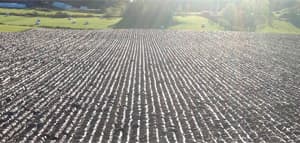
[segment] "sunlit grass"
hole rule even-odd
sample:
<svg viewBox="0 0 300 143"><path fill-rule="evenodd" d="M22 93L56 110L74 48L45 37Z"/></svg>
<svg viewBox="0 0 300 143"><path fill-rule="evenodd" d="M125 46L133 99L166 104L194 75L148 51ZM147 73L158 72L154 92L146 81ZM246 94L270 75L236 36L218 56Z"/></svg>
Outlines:
<svg viewBox="0 0 300 143"><path fill-rule="evenodd" d="M117 23L120 19L121 18L99 18L95 17L87 18L75 18L72 20L67 19L69 18L54 18L42 17L38 18L34 17L14 16L9 16L7 17L3 15L0 15L0 22L1 24L10 25L22 26L37 27L59 28L63 28L82 29L104 29L111 28L111 26ZM37 19L41 20L40 26L36 26L35 23ZM72 21L76 21L76 23L72 25ZM83 25L87 22L90 23L87 25Z"/></svg>
<svg viewBox="0 0 300 143"><path fill-rule="evenodd" d="M58 12L63 12L71 16L73 15L80 16L91 16L98 17L103 15L104 14L88 13L83 12L69 11L62 11L54 10L44 11L36 9L12 9L4 8L0 8L0 13L3 14L8 14L6 13L13 14L24 15L28 14L32 14L34 13L38 15L52 16L56 14Z"/></svg>
<svg viewBox="0 0 300 143"><path fill-rule="evenodd" d="M8 25L4 25L0 24L0 32L19 32L31 29L31 27L21 26Z"/></svg>
<svg viewBox="0 0 300 143"><path fill-rule="evenodd" d="M268 33L281 33L296 34L300 34L300 29L295 26L292 24L288 22L284 21L277 20L273 20L272 26L268 25L263 26L257 30L257 32Z"/></svg>
<svg viewBox="0 0 300 143"><path fill-rule="evenodd" d="M175 25L171 26L170 29L179 29L192 30L209 31L217 31L225 29L223 27L208 19L200 16L175 16L174 19Z"/></svg>
<svg viewBox="0 0 300 143"><path fill-rule="evenodd" d="M14 16L10 16L0 15L0 31L5 32L12 32L23 31L32 28L38 27L57 28L83 29L110 29L122 19L120 18L102 18L98 17L78 18L74 18L75 24L72 24L72 21L67 18L58 18L42 17L36 18L38 17ZM199 16L174 16L174 25L168 28L177 30L181 29L186 30L209 31L221 31L225 29L216 23L206 18ZM274 18L272 26L266 25L260 26L255 32L268 33L281 33L300 34L300 29L288 22L284 21L276 20ZM37 19L41 20L40 26L36 26L35 23ZM89 23L87 26L83 24L87 22Z"/></svg>

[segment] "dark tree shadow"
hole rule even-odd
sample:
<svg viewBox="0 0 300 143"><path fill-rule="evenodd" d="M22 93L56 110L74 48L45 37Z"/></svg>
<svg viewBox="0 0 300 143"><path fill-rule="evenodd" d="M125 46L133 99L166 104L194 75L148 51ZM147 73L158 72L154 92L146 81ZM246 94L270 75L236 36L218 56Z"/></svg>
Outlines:
<svg viewBox="0 0 300 143"><path fill-rule="evenodd" d="M134 2L129 3L125 11L122 19L120 22L113 26L113 28L161 28L165 28L171 25L173 21L172 21L175 9L175 4L170 0L163 0L165 1L157 0L148 0L140 1L142 0L138 0Z"/></svg>

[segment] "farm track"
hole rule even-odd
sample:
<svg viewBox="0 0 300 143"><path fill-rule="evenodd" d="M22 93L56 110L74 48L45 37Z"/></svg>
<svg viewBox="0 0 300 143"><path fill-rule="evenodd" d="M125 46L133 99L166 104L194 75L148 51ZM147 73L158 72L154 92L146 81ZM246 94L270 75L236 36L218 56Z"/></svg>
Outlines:
<svg viewBox="0 0 300 143"><path fill-rule="evenodd" d="M0 33L0 142L67 142L71 143L80 142L170 142L229 142L300 142L300 36L227 32L205 33L186 31L132 30L77 31L73 30L51 30L39 29L16 33Z"/></svg>

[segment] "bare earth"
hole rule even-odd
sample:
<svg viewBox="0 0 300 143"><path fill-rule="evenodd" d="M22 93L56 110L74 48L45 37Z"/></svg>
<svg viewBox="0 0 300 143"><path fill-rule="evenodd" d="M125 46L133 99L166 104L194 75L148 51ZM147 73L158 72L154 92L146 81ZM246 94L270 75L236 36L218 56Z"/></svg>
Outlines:
<svg viewBox="0 0 300 143"><path fill-rule="evenodd" d="M269 142L274 143L281 142L300 143L300 36L229 32L207 33L185 31L137 30L74 31L70 30L52 30L38 29L20 33L0 33L0 143L15 142L69 142L73 143L82 142L171 142L185 142L189 143L214 142Z"/></svg>

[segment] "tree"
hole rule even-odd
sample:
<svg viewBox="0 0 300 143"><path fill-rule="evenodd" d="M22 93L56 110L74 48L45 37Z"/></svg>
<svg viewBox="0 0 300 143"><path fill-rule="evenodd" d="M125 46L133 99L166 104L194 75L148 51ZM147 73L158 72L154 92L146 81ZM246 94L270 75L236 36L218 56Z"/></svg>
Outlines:
<svg viewBox="0 0 300 143"><path fill-rule="evenodd" d="M261 24L267 24L271 25L272 21L272 12L270 8L270 4L269 0L256 0L254 9L254 13L256 21L257 26L258 25Z"/></svg>
<svg viewBox="0 0 300 143"><path fill-rule="evenodd" d="M122 28L157 28L169 26L172 22L172 20L175 10L175 4L174 0L163 0L165 1L159 0L134 0L129 3L123 15L123 18L120 23L117 24L117 27Z"/></svg>
<svg viewBox="0 0 300 143"><path fill-rule="evenodd" d="M225 28L229 30L233 30L235 25L236 25L237 14L237 10L236 5L235 5L231 3L229 4L228 4L222 9L221 14L221 15L223 19L221 22L221 23Z"/></svg>
<svg viewBox="0 0 300 143"><path fill-rule="evenodd" d="M222 22L221 24L230 30L246 30L255 31L257 25L267 24L271 24L272 22L272 13L270 9L270 5L269 0L242 0L238 1L232 1L226 4L226 6L222 9L221 14L222 18ZM228 22L223 22L226 21Z"/></svg>
<svg viewBox="0 0 300 143"><path fill-rule="evenodd" d="M106 0L107 5L109 5L105 8L105 12L104 16L109 17L118 17L123 15L124 11L126 6L127 0L116 0L108 1Z"/></svg>

